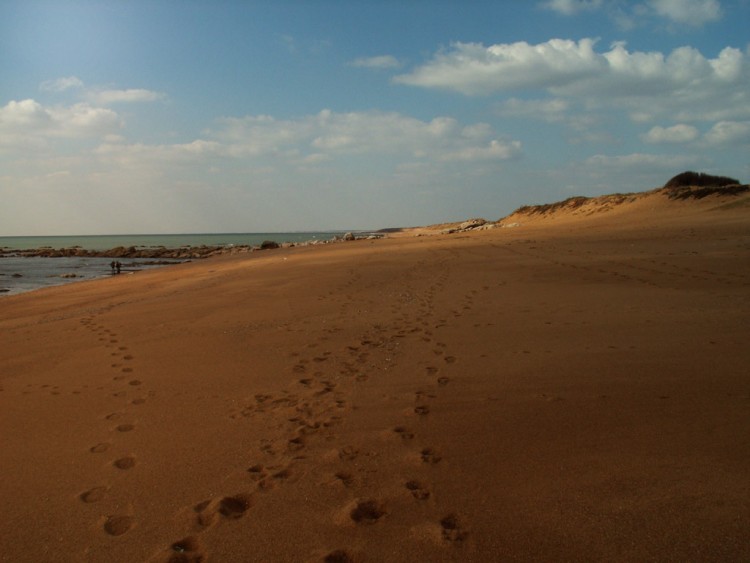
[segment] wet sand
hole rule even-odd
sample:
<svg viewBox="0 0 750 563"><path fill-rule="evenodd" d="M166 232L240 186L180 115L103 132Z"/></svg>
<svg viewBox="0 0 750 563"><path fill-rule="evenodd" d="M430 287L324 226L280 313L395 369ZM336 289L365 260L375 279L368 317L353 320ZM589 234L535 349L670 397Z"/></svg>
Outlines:
<svg viewBox="0 0 750 563"><path fill-rule="evenodd" d="M716 210L721 200L679 203L648 199L617 210L585 218L569 215L530 221L520 227L450 235L414 236L231 256L0 299L0 381L2 561L205 561L504 561L509 560L750 561L750 323L750 214L746 205Z"/></svg>

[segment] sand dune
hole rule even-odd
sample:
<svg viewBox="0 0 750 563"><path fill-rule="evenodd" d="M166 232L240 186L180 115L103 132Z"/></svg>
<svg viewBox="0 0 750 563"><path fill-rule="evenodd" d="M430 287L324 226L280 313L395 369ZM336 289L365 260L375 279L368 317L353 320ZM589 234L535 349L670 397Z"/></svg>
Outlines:
<svg viewBox="0 0 750 563"><path fill-rule="evenodd" d="M509 217L520 227L423 237L412 236L224 257L147 272L37 291L0 300L0 373L2 561L182 562L197 561L356 561L657 560L750 561L750 389L748 385L750 296L750 214L741 197L675 201L652 193L601 212Z"/></svg>

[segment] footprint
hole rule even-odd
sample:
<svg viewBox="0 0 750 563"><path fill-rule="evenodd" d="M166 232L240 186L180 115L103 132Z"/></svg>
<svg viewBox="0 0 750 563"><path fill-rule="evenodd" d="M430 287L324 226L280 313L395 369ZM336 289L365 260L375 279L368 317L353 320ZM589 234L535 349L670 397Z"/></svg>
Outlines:
<svg viewBox="0 0 750 563"><path fill-rule="evenodd" d="M190 536L176 542L170 546L171 551L181 555L176 555L169 559L169 563L186 562L199 562L203 560L203 558L199 553L200 549L200 545L195 537Z"/></svg>
<svg viewBox="0 0 750 563"><path fill-rule="evenodd" d="M448 377L443 377L445 376L438 378L437 382L439 386L444 386L448 384L450 380Z"/></svg>
<svg viewBox="0 0 750 563"><path fill-rule="evenodd" d="M138 386L142 384L142 382L141 381L136 379L137 380L133 380L129 381L129 385L134 386Z"/></svg>
<svg viewBox="0 0 750 563"><path fill-rule="evenodd" d="M414 438L414 434L408 427L398 426L392 430L399 435L405 442Z"/></svg>
<svg viewBox="0 0 750 563"><path fill-rule="evenodd" d="M105 443L100 443L88 449L92 453L102 453L106 452L109 448L111 444Z"/></svg>
<svg viewBox="0 0 750 563"><path fill-rule="evenodd" d="M354 482L354 478L352 474L344 471L340 471L335 474L335 477L346 487L350 487Z"/></svg>
<svg viewBox="0 0 750 563"><path fill-rule="evenodd" d="M414 480L410 480L404 485L411 493L414 498L418 500L427 500L430 496L430 492L423 484L418 481Z"/></svg>
<svg viewBox="0 0 750 563"><path fill-rule="evenodd" d="M107 534L114 536L119 536L124 534L131 529L134 523L134 519L129 516L109 516L104 524L104 529Z"/></svg>
<svg viewBox="0 0 750 563"><path fill-rule="evenodd" d="M436 464L440 462L442 458L438 452L433 448L427 447L420 450L421 458L424 463L432 464Z"/></svg>
<svg viewBox="0 0 750 563"><path fill-rule="evenodd" d="M241 494L222 498L219 503L218 510L221 515L228 519L236 519L241 518L244 514L253 504L252 496L248 494Z"/></svg>
<svg viewBox="0 0 750 563"><path fill-rule="evenodd" d="M339 458L343 460L353 460L357 458L360 452L355 448L351 446L346 446L339 451Z"/></svg>
<svg viewBox="0 0 750 563"><path fill-rule="evenodd" d="M423 416L429 414L430 410L428 406L424 405L420 405L414 408L414 412L418 415Z"/></svg>
<svg viewBox="0 0 750 563"><path fill-rule="evenodd" d="M267 476L267 472L265 470L264 466L260 464L257 464L252 466L247 470L250 475L251 479L255 481L259 481Z"/></svg>
<svg viewBox="0 0 750 563"><path fill-rule="evenodd" d="M103 487L95 487L79 495L80 500L86 503L92 503L97 502L103 499L107 492L107 488L102 486Z"/></svg>
<svg viewBox="0 0 750 563"><path fill-rule="evenodd" d="M384 505L376 500L369 500L359 501L350 513L351 519L358 524L371 524L375 523L386 514L386 511Z"/></svg>
<svg viewBox="0 0 750 563"><path fill-rule="evenodd" d="M121 424L116 427L116 430L120 432L128 432L134 430L135 426L132 424Z"/></svg>
<svg viewBox="0 0 750 563"><path fill-rule="evenodd" d="M131 456L127 456L118 459L113 462L113 465L119 469L123 470L127 470L132 468L135 466L136 462L135 458Z"/></svg>
<svg viewBox="0 0 750 563"><path fill-rule="evenodd" d="M451 542L461 542L465 540L468 534L461 527L458 519L455 514L451 514L444 517L440 522L442 529L442 535L444 540Z"/></svg>
<svg viewBox="0 0 750 563"><path fill-rule="evenodd" d="M355 563L355 557L345 550L340 549L331 552L324 557L323 560L324 563Z"/></svg>
<svg viewBox="0 0 750 563"><path fill-rule="evenodd" d="M288 441L288 448L290 452L295 452L300 450L305 447L305 440L301 437L296 437Z"/></svg>
<svg viewBox="0 0 750 563"><path fill-rule="evenodd" d="M444 356L444 361L449 364L455 363L456 359L454 356L446 356L445 358Z"/></svg>

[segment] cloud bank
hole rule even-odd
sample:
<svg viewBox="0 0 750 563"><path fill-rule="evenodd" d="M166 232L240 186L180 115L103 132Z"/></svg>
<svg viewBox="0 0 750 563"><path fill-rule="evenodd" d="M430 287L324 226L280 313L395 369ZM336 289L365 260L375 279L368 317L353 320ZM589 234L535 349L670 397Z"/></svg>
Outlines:
<svg viewBox="0 0 750 563"><path fill-rule="evenodd" d="M437 53L431 60L407 73L393 77L396 83L423 88L450 90L469 96L485 96L542 91L554 97L585 102L590 107L629 107L646 121L660 115L671 115L679 119L723 119L747 117L750 106L750 64L747 54L734 47L724 47L714 59L707 57L692 47L679 47L669 53L636 51L629 51L624 43L616 42L606 51L597 51L595 39L585 38L578 41L554 39L536 45L523 42L485 46L478 43L453 43L449 49ZM715 100L723 100L718 107Z"/></svg>

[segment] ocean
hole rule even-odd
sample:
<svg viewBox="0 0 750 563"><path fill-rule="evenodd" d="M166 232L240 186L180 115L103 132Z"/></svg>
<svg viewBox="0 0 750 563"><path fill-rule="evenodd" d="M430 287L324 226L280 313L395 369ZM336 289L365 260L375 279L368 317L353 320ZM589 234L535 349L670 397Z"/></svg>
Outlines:
<svg viewBox="0 0 750 563"><path fill-rule="evenodd" d="M0 248L6 252L0 255L0 297L11 295L46 287L102 277L111 275L110 258L90 257L62 257L54 258L13 256L12 251L49 247L55 249L77 247L97 251L108 250L119 246L142 248L158 247L177 248L183 247L260 245L263 241L270 240L280 243L287 242L298 243L315 240L326 241L342 235L344 231L325 231L321 232L186 234L150 235L104 235L0 237ZM163 266L167 263L179 263L181 260L154 260L135 258L131 259L121 259L123 274L143 269Z"/></svg>

